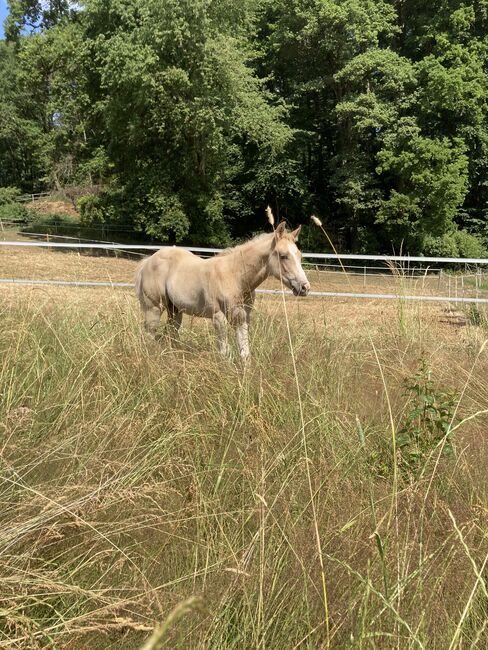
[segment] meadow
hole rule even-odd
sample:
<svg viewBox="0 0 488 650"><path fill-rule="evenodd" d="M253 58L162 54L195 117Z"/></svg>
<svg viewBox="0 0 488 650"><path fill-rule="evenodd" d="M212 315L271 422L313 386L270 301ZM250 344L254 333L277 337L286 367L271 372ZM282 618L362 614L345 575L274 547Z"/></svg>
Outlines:
<svg viewBox="0 0 488 650"><path fill-rule="evenodd" d="M397 302L259 296L251 336L252 359L248 367L219 359L208 321L185 318L179 343L157 345L144 338L138 306L130 290L55 287L0 286L0 500L0 648L24 649L285 648L390 648L482 649L488 646L488 442L488 329L483 314L474 322L468 313L450 311L445 305L404 302L399 279ZM0 276L67 278L131 281L135 261L41 251L33 253L0 251Z"/></svg>

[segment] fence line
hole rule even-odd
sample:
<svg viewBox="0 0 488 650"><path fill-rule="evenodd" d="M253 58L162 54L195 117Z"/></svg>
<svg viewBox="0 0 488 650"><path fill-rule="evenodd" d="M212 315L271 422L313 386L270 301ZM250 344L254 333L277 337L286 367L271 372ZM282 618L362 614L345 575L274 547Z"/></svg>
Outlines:
<svg viewBox="0 0 488 650"><path fill-rule="evenodd" d="M22 231L22 235L34 237L46 237L53 236L59 239L63 239L76 241L80 243L85 242L90 242L99 244L103 244L120 245L116 242L103 240L99 240L88 238L72 236L65 236L57 234L55 235L50 235L43 233L34 233ZM132 252L131 254L140 256L144 256L144 253ZM49 242L48 238L45 243Z"/></svg>
<svg viewBox="0 0 488 650"><path fill-rule="evenodd" d="M141 250L157 251L161 249L162 245L140 245L122 244L78 243L67 243L40 241L31 242L19 241L0 241L0 246L21 247L28 247L78 249L118 250L122 251ZM199 247L178 247L183 249L201 253L219 253L224 249Z"/></svg>
<svg viewBox="0 0 488 650"><path fill-rule="evenodd" d="M318 262L306 262L306 268L319 270L324 269L326 272L344 274L343 269L368 270L361 275L377 278L384 277L391 277L391 272L384 273L387 270L384 265L380 266L352 264L346 264ZM115 251L124 246L119 243L73 236L53 235L58 239L72 240L79 243L90 242L94 244L103 244L102 249L107 245L113 246ZM429 267L425 269L413 267L407 271L407 277L410 276L419 278L429 276L435 276L441 269L441 267ZM39 240L39 244L49 248L55 246L57 242L52 242ZM23 235L30 236L50 236L43 233L38 233L22 232ZM130 254L144 257L144 253L125 250ZM303 253L303 257L315 257L314 253ZM0 240L0 245L17 244L17 242L1 242ZM181 247L187 250L195 251L198 249L191 247ZM464 273L464 278L474 276L477 274L469 274ZM18 242L21 244L26 243L35 246L36 242ZM369 271L383 271L383 273L368 273ZM215 252L223 249L204 249ZM91 244L86 244L87 249L94 246ZM70 245L67 248L77 248ZM202 257L209 256L202 253ZM154 247L158 251L160 247Z"/></svg>
<svg viewBox="0 0 488 650"><path fill-rule="evenodd" d="M358 293L352 292L345 292L311 291L307 296L314 297L337 297L350 298L399 300L454 303L488 304L488 298L451 297L449 296L431 296L391 294ZM136 286L132 283L112 282L80 281L46 280L0 278L0 284L27 285L83 287L133 288ZM281 295L282 291L278 289L257 289L256 292L261 294L276 295ZM284 291L285 294L293 295L291 291Z"/></svg>
<svg viewBox="0 0 488 650"><path fill-rule="evenodd" d="M33 232L21 231L20 235L24 236L35 237L45 237L43 238L55 237L58 239L74 240L80 243L84 242L105 244L118 245L118 242L103 240L99 240L90 238L86 238L77 236L71 236L56 234L54 235L46 233L39 233ZM45 239L46 243L48 243L50 239ZM38 240L42 242L44 240Z"/></svg>
<svg viewBox="0 0 488 650"><path fill-rule="evenodd" d="M306 264L312 269L324 269L330 273L338 273L343 274L343 269L354 269L364 271L363 275L370 277L378 278L382 277L391 278L391 272L387 273L370 273L365 271L385 271L385 265L380 266L353 264L348 264L311 262ZM414 267L408 270L407 276L416 277L420 277L435 276L438 272L442 270L442 267L429 267L425 269ZM65 236L57 234L53 236L59 239L71 240L79 243L90 242L100 244L110 244L118 247L122 245L112 241L100 240L75 236ZM35 233L22 231L22 235L37 237L50 237L45 233ZM471 277L475 277L475 273L470 274L464 273L464 278ZM144 256L144 253L138 252L132 252L131 255ZM53 245L46 239L46 244ZM194 250L191 246L188 250ZM310 254L306 253L303 255L307 256Z"/></svg>
<svg viewBox="0 0 488 650"><path fill-rule="evenodd" d="M77 236L49 235L45 233L37 233L22 231L22 235L34 237L47 237L52 236L58 239L63 239L70 240L81 243L86 242L90 242L100 244L107 244L114 245L118 247L122 245L117 242L87 238ZM340 264L313 262L307 263L311 269L330 269L330 273L339 273L343 274L343 269L358 269L363 270L366 266L357 264ZM418 273L421 277L431 272L434 275L439 269L430 267L426 269L422 269L412 268L408 273ZM385 271L385 265L379 266L368 265L366 268L370 271L372 270ZM373 277L390 277L391 273L386 274L372 273L366 273L364 274ZM46 241L40 240L38 241L49 244L50 248L53 244L47 239ZM136 252L132 252L133 255L144 256L144 253ZM188 250L196 250L190 247Z"/></svg>
<svg viewBox="0 0 488 650"><path fill-rule="evenodd" d="M39 193L29 193L21 195L15 198L16 201L19 202L35 201L41 198L51 196L51 192L43 192Z"/></svg>
<svg viewBox="0 0 488 650"><path fill-rule="evenodd" d="M375 261L418 262L425 263L429 262L440 263L453 263L479 265L488 264L488 258L462 258L440 257L426 257L420 256L398 255L343 254L302 252L303 258L318 259L363 260ZM85 249L116 250L126 251L137 250L142 250L155 251L161 249L162 245L121 244L81 243L37 242L11 241L0 241L0 246L21 247L33 247ZM180 248L194 252L201 253L219 253L224 249L203 247L191 247L181 246Z"/></svg>
<svg viewBox="0 0 488 650"><path fill-rule="evenodd" d="M7 227L24 227L36 225L40 228L46 229L50 229L53 236L59 236L56 231L69 229L70 230L84 231L89 230L101 231L107 233L129 233L133 235L136 234L133 228L115 227L111 227L100 225L83 225L77 222L50 223L46 222L44 223L33 220L29 221L20 219L15 220L9 219L2 219L1 223ZM38 234L47 234L45 233L35 233Z"/></svg>

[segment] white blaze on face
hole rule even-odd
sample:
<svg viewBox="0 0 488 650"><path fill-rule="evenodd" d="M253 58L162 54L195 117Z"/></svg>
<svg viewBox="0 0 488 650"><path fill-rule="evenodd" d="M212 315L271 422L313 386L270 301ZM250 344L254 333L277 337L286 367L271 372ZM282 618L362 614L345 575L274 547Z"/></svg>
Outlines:
<svg viewBox="0 0 488 650"><path fill-rule="evenodd" d="M289 254L291 258L294 262L295 269L295 277L297 281L302 284L308 284L308 280L303 269L301 265L299 249L297 248L296 244L290 242L288 246Z"/></svg>

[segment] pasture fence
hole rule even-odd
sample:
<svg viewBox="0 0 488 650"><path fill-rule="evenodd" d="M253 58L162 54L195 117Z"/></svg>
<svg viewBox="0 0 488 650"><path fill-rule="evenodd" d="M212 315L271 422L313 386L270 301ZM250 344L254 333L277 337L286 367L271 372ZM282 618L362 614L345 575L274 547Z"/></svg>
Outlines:
<svg viewBox="0 0 488 650"><path fill-rule="evenodd" d="M16 202L34 202L43 198L45 198L51 196L51 192L42 192L38 193L28 193L15 197Z"/></svg>
<svg viewBox="0 0 488 650"><path fill-rule="evenodd" d="M473 304L488 304L488 298L481 298L453 296L403 295L388 293L384 294L357 292L309 291L308 297L315 297L353 298L368 299L396 300L400 299L410 301L418 301ZM31 279L22 279L0 278L0 284L54 286L79 287L131 288L132 289L136 286L132 283L91 281L74 281ZM281 295L281 290L275 289L257 289L256 293L260 294L275 295ZM285 290L285 293L292 295L291 291Z"/></svg>
<svg viewBox="0 0 488 650"><path fill-rule="evenodd" d="M390 277L396 272L404 277L421 278L435 273L439 278L439 289L443 271L442 265L448 264L464 266L464 273L461 277L445 274L447 278L448 295L407 295L403 293L336 291L313 291L308 295L316 297L356 298L386 300L397 299L432 302L488 304L488 298L479 296L482 286L481 268L488 263L488 258L462 258L400 255L342 254L302 252L303 258L312 268L326 269L328 273L343 273L342 267L350 269L355 276L362 275L364 288L368 276L378 278ZM69 238L77 241L64 242L54 241L0 241L0 248L13 247L29 248L68 249L83 251L106 251L131 253L139 255L159 250L162 246L149 244L125 244L96 241L79 241L80 238ZM115 282L80 281L0 278L0 284L35 285L48 285L90 287L133 288L133 283ZM203 256L218 254L223 249L208 247L183 247L182 248ZM464 295L465 287L465 280L474 281L475 296ZM277 289L260 289L258 293L269 294L281 293ZM474 266L476 272L467 272ZM29 235L36 236L37 232Z"/></svg>
<svg viewBox="0 0 488 650"><path fill-rule="evenodd" d="M307 252L302 252L303 259L358 260L393 262L405 262L410 263L415 262L423 264L428 263L439 263L473 265L481 265L488 264L488 258L465 258L398 255L370 254L358 254L346 253L342 254ZM155 251L167 245L140 244L128 244L100 242L92 240L83 242L69 243L49 241L0 241L0 247L33 247L58 248L119 250L124 251L141 250ZM217 254L222 252L222 248L183 246L177 247L193 252L207 254Z"/></svg>

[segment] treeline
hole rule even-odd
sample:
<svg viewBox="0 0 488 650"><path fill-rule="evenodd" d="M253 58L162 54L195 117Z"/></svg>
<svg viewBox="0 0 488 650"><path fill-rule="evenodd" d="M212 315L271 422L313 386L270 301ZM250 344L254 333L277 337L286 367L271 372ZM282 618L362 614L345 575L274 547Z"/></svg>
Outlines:
<svg viewBox="0 0 488 650"><path fill-rule="evenodd" d="M88 223L122 223L162 241L223 245L263 227L265 206L269 201L277 215L297 224L315 212L344 251L403 251L481 256L488 241L488 0L165 0L87 0L77 4L64 0L10 0L5 40L0 43L0 186L31 192L50 188L63 189L76 197L83 220ZM308 246L314 246L312 230L307 235Z"/></svg>

